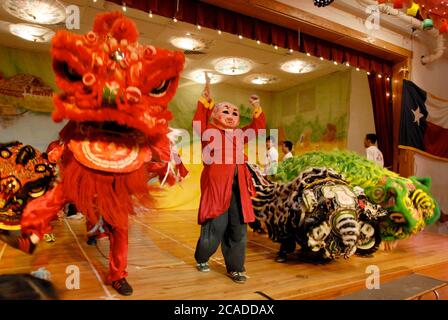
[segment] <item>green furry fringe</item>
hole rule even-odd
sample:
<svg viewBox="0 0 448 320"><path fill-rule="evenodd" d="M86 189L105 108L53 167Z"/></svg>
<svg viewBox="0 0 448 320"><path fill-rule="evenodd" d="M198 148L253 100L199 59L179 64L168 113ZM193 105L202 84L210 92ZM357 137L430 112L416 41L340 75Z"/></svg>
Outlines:
<svg viewBox="0 0 448 320"><path fill-rule="evenodd" d="M354 186L359 186L364 189L377 185L380 179L384 177L399 177L395 172L383 168L353 152L343 151L333 151L331 152L310 152L297 157L290 158L280 164L275 179L282 182L290 181L297 177L299 173L308 168L313 167L325 167L330 168L343 175L344 179Z"/></svg>

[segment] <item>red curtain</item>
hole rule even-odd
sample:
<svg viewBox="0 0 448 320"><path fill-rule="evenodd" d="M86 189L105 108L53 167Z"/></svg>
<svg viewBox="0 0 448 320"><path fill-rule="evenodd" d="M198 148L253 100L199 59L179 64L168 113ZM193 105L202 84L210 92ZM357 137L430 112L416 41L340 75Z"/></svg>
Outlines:
<svg viewBox="0 0 448 320"><path fill-rule="evenodd" d="M124 2L130 7L162 16L173 18L189 23L237 35L241 35L252 40L257 40L270 45L276 45L281 48L291 49L341 63L348 63L352 66L368 71L388 76L392 76L392 66L391 62L366 54L362 52L320 39L297 31L234 12L209 4L199 1L189 0L108 0L121 6Z"/></svg>
<svg viewBox="0 0 448 320"><path fill-rule="evenodd" d="M371 73L368 77L374 114L374 119L376 132L378 139L378 148L382 151L384 158L384 163L385 167L392 167L393 163L393 124L392 92L391 79L384 76L379 77L379 74L375 73Z"/></svg>

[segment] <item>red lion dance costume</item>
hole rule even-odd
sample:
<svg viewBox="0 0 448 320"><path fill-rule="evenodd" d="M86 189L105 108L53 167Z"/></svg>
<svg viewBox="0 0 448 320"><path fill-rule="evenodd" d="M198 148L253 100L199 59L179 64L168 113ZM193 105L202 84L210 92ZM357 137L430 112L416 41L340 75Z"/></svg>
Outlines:
<svg viewBox="0 0 448 320"><path fill-rule="evenodd" d="M25 208L22 218L22 233L24 239L29 239L28 246L20 246L22 250L31 253L38 240L52 229L49 224L66 203L73 203L86 216L88 229L101 227L108 234L110 242L109 269L108 280L120 294L132 295L132 289L126 280L128 244L128 215L133 212L134 201L146 206L150 203L147 183L152 175L164 176L171 158L168 122L173 116L166 106L176 92L180 73L183 68L184 56L180 53L142 45L137 42L138 32L134 23L119 13L107 13L96 16L93 31L80 35L60 30L53 39L51 52L57 85L63 91L54 97L55 110L52 116L56 122L68 119L68 123L60 133L60 142L49 154L50 160L59 162L61 182L43 197L35 200Z"/></svg>

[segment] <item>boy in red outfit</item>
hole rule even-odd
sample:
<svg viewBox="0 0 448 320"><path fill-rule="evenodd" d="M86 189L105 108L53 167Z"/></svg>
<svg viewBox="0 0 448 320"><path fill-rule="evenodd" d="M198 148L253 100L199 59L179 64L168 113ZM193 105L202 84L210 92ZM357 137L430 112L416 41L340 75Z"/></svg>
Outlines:
<svg viewBox="0 0 448 320"><path fill-rule="evenodd" d="M247 158L244 152L244 144L251 137L255 137L261 129L266 129L265 116L260 106L258 97L252 96L250 100L253 107L253 120L251 124L241 129L238 128L240 120L238 108L230 103L224 102L215 105L210 95L208 74L206 76L207 82L203 93L198 102L197 110L193 120L193 126L198 134L200 134L202 143L204 168L201 177L201 196L198 221L201 226L201 233L197 245L195 255L198 270L204 272L209 271L208 260L216 251L220 243L229 277L237 283L244 283L246 280L244 264L245 256L247 224L255 220L251 199L254 194L254 187L246 164Z"/></svg>

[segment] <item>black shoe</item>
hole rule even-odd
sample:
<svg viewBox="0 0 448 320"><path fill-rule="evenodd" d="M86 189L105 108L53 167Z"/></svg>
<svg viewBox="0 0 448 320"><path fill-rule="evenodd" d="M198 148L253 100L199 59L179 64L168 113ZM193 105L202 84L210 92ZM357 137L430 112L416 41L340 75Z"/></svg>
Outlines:
<svg viewBox="0 0 448 320"><path fill-rule="evenodd" d="M286 254L281 253L275 258L275 262L281 263L285 263L287 261L287 257Z"/></svg>
<svg viewBox="0 0 448 320"><path fill-rule="evenodd" d="M88 237L86 244L87 242L87 245L92 246L96 245L97 241L96 236L92 236Z"/></svg>
<svg viewBox="0 0 448 320"><path fill-rule="evenodd" d="M128 296L132 295L133 291L132 287L130 285L126 280L127 279L123 278L115 281L112 281L112 287L120 294L124 296Z"/></svg>
<svg viewBox="0 0 448 320"><path fill-rule="evenodd" d="M241 284L245 283L247 279L246 275L242 272L238 272L234 271L232 272L228 272L228 276L235 282Z"/></svg>
<svg viewBox="0 0 448 320"><path fill-rule="evenodd" d="M31 240L28 236L22 236L20 232L21 231L3 231L1 232L0 233L0 239L12 247L17 249L23 252L28 254L32 254L36 248L36 246Z"/></svg>

